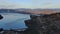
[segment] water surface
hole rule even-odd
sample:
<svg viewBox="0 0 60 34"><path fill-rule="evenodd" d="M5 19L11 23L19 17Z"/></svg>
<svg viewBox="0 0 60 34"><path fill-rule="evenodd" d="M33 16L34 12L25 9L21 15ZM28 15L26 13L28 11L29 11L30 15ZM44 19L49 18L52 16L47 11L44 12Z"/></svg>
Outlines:
<svg viewBox="0 0 60 34"><path fill-rule="evenodd" d="M29 15L25 14L12 13L0 13L4 18L1 20L0 21L0 28L2 28L6 30L13 29L18 29L21 28L19 29L23 28L27 28L27 27L24 22L24 20L30 19Z"/></svg>

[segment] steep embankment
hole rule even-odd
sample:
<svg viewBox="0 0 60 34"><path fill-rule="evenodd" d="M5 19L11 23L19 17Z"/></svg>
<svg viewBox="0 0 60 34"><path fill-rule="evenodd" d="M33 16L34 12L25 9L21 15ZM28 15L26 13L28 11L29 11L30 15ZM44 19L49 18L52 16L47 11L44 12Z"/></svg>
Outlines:
<svg viewBox="0 0 60 34"><path fill-rule="evenodd" d="M60 34L60 13L52 13L50 14L43 14L39 16L35 15L31 15L30 17L32 18L29 20L25 20L25 22L26 26L30 27L25 31L25 34Z"/></svg>

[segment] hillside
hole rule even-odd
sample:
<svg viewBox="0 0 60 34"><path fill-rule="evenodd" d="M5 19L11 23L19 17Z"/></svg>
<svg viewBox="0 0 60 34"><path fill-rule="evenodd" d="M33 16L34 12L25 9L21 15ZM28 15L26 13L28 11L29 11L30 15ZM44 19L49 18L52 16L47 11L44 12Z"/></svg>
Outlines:
<svg viewBox="0 0 60 34"><path fill-rule="evenodd" d="M46 13L50 14L53 13L60 12L60 10L58 9L27 9L21 8L23 9L0 9L0 13L17 13L28 14L48 14Z"/></svg>

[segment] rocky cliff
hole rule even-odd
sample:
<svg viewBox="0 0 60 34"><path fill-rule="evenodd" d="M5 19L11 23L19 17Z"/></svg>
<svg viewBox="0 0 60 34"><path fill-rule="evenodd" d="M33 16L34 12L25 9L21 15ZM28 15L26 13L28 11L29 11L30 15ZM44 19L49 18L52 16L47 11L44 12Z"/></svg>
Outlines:
<svg viewBox="0 0 60 34"><path fill-rule="evenodd" d="M25 32L25 34L60 34L60 13L55 13L53 14L48 14L36 15L30 15L31 19L27 20L25 20L26 27L27 25L28 27L28 28Z"/></svg>

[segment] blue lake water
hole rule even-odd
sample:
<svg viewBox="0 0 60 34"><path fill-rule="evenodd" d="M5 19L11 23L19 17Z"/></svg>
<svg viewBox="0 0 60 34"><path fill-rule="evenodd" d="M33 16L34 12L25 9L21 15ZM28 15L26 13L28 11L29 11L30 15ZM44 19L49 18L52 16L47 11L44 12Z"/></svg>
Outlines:
<svg viewBox="0 0 60 34"><path fill-rule="evenodd" d="M30 16L26 14L22 14L14 13L0 13L4 18L1 20L0 21L0 28L2 28L6 30L13 29L18 29L21 28L19 29L23 28L27 28L26 24L25 26L24 20L30 19Z"/></svg>

